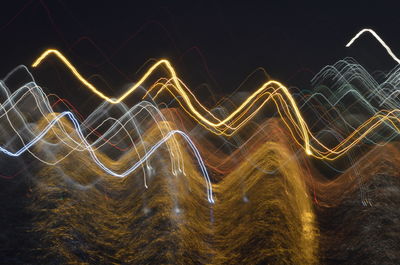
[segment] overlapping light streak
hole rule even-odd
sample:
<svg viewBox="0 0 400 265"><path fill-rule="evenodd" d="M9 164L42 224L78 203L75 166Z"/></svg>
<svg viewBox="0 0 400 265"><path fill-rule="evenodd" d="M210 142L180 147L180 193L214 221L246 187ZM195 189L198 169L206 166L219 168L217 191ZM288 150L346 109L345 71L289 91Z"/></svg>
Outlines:
<svg viewBox="0 0 400 265"><path fill-rule="evenodd" d="M31 65L36 68L46 57L52 54L56 55L71 71L84 85L101 98L113 104L121 102L137 89L156 69L163 65L168 69L174 86L175 87L192 114L203 123L218 130L222 133L228 129L235 131L245 124L252 116L237 125L235 124L235 120L229 124L228 122L237 116L241 117L240 112L246 107L247 111L255 102L251 103L254 98L260 98L266 94L269 95L265 101L266 102L277 91L282 90L284 95L288 98L288 100L293 107L297 119L302 133L305 140L305 149L307 154L311 154L308 138L304 121L294 100L287 88L277 81L273 81L267 82L242 103L239 107L224 119L222 121L216 117L200 103L198 101L192 93L190 93L195 99L196 103L212 117L216 120L216 122L212 122L203 115L195 108L193 104L181 83L174 69L168 60L162 59L157 62L147 70L145 74L130 88L121 96L117 99L112 99L106 96L93 85L85 79L69 61L68 59L57 50L53 49L48 49ZM268 92L268 89L272 89L272 92ZM273 87L277 85L277 89Z"/></svg>
<svg viewBox="0 0 400 265"><path fill-rule="evenodd" d="M156 116L163 118L161 114L156 107L148 102L143 101L136 105L127 112L118 120L110 118L103 121L87 135L84 134L78 121L72 112L66 111L57 115L52 113L51 109L42 90L32 81L10 95L7 89L2 86L3 90L8 98L1 106L3 112L0 116L0 119L5 117L12 128L21 141L23 146L15 151L11 151L4 147L0 147L0 151L5 154L13 157L17 157L27 151L43 162L49 165L54 165L65 159L68 155L74 151L88 151L91 157L96 163L101 168L108 174L118 177L124 177L128 175L148 161L148 158L161 146L166 143L175 146L169 147L174 174L182 173L185 174L183 164L179 162L181 160L178 147L175 142L174 136L179 135L186 141L193 152L197 160L206 182L208 200L213 204L212 186L206 168L199 152L188 135L180 130L172 130L167 124L167 133L161 132L164 137L148 149L144 148L145 152L140 158L136 163L123 172L115 172L101 162L95 152L98 149L106 143L106 141L100 145L96 144L112 131L114 133L107 138L112 139L120 130L125 130L132 143L136 151L136 145L125 128L128 122L145 109L156 122ZM15 121L10 120L10 113L15 114L24 122L23 116L17 109L16 105L20 103L28 94L32 94L35 101L41 114L48 122L44 129L39 132L33 132L26 124L25 127L33 137L26 142L25 137L18 131L22 129L14 126ZM60 141L71 149L69 153L58 159L54 162L48 162L38 157L29 150L34 145L40 141L55 125L60 126L65 136L77 146L72 146L60 136L56 134ZM114 124L108 130L108 131L91 144L87 140L88 136L104 124L108 120L114 120ZM61 121L64 116L71 121L80 140L78 141L66 131ZM42 109L47 109L47 113L52 119L48 119ZM17 101L13 99L23 93ZM120 129L116 130L117 125L121 125ZM90 122L90 116L85 122ZM146 186L146 172L144 182ZM147 168L151 167L147 163ZM143 140L139 141L143 144ZM137 127L134 121L134 126ZM122 123L125 118L126 121ZM177 160L178 165L175 164Z"/></svg>
<svg viewBox="0 0 400 265"><path fill-rule="evenodd" d="M206 128L219 135L231 136L249 121L268 101L273 101L277 107L277 111L289 129L295 141L304 148L307 154L320 159L333 160L343 155L363 139L368 137L372 131L383 124L387 124L398 133L399 129L399 117L400 111L396 108L389 110L372 108L368 102L379 96L380 106L397 107L391 99L399 93L392 90L384 96L380 93L375 93L371 91L380 91L375 80L359 65L345 60L339 62L333 67L327 67L320 71L313 80L314 84L320 79L331 76L337 83L341 82L340 89L335 91L335 103L320 93L314 93L304 102L303 107L314 97L321 95L333 109L343 97L350 93L355 93L366 106L371 108L373 115L340 141L335 147L329 148L314 135L303 117L297 104L287 88L277 81L270 81L266 83L249 96L244 102L222 120L218 118L209 110L197 100L196 96L191 91L178 77L170 62L164 59L157 62L147 70L145 74L136 83L117 99L109 98L83 77L67 58L58 51L53 49L48 49L34 62L33 67L37 67L48 56L53 54L62 61L81 82L100 98L113 105L119 105L123 106L122 101L141 87L157 68L165 65L170 75L171 79L161 78L148 89L144 98L148 96L153 90L158 88L156 96L165 89L170 92L188 114ZM33 94L38 107L45 101L44 93L32 82L11 95L6 91L8 99L1 105L4 111L0 118L6 116L10 124L24 145L18 151L13 152L1 147L0 151L10 156L18 156L27 151L36 143L56 124L63 128L59 121L63 117L67 117L71 120L80 139L78 142L64 130L65 135L76 145L74 147L57 135L61 141L71 148L70 152L87 150L95 162L107 173L119 177L124 177L132 172L145 162L147 169L151 168L147 160L156 150L160 146L176 134L180 135L186 140L193 151L206 180L208 199L213 203L212 188L208 174L199 152L187 134L179 130L168 128L166 133L162 132L163 138L149 149L143 144L142 133L134 121L133 124L145 152L138 162L122 173L117 173L106 166L97 158L95 151L107 143L120 131L124 131L136 152L140 157L135 144L129 132L124 126L144 109L150 114L155 121L154 111L158 117L163 117L153 104L143 101L133 107L119 119L108 118L103 121L95 129L85 125L85 127L90 128L90 133L85 136L75 116L70 112L64 112L59 115L54 115L50 121L42 111L42 116L48 121L48 125L27 142L23 138L13 126L7 114L23 97L14 103L12 99L24 90ZM352 82L353 76L357 77L360 70L363 75L362 80L366 86L373 88L365 98L358 92L353 89L345 89ZM109 121L114 121L114 125L101 137L91 144L86 139ZM172 167L185 172L180 161L179 149L174 141L171 155ZM382 84L385 87L388 83L397 88L398 79L398 70L394 70ZM367 29L358 34L349 42L348 46L364 32L370 32L376 37L376 33ZM51 163L33 155L41 161L49 164L55 164L69 155L67 154L54 163ZM117 126L121 127L114 134L106 137ZM210 120L203 115L200 110L204 111L214 120ZM45 106L47 113L52 113L51 107ZM91 116L98 119L96 110ZM39 89L38 93L32 93L31 89ZM255 105L256 110L249 114L248 113ZM27 127L31 135L36 134ZM176 158L178 162L177 167L174 162ZM105 142L98 146L99 141ZM137 112L132 117L131 112ZM298 137L305 143L300 143ZM12 106L6 110L7 105ZM330 73L333 69L337 72Z"/></svg>
<svg viewBox="0 0 400 265"><path fill-rule="evenodd" d="M366 121L351 133L337 145L331 148L323 144L311 131L305 121L296 102L287 88L277 81L269 81L259 88L252 94L238 107L225 118L221 120L211 113L205 106L200 103L188 88L177 76L176 72L168 60L164 59L160 60L151 66L139 80L121 96L117 99L112 99L105 95L83 77L74 66L70 63L68 59L57 50L53 49L48 49L33 63L32 67L37 67L44 59L53 54L65 64L75 76L80 81L94 93L103 99L113 104L117 104L125 99L147 80L147 78L158 68L162 65L166 67L171 77L166 82L161 84L156 82L155 86L161 86L162 89L166 88L177 100L188 113L191 116L201 124L215 130L220 134L229 136L246 124L267 102L271 100L277 105L279 113L282 118L288 118L290 122L288 123L284 120L291 132L295 140L299 145L303 146L306 153L320 159L333 160L343 155L376 128L386 121L390 122L398 131L399 129L396 123L399 122L398 113L396 109L389 111L383 110ZM201 114L198 109L203 110L216 121L211 121ZM260 99L261 102L255 111L245 116L250 110ZM176 96L172 91L167 88L170 86L178 92ZM179 100L178 95L182 98L184 104ZM283 114L279 109L280 105L283 109ZM233 131L230 133L225 133L228 129ZM317 146L311 145L311 139ZM295 136L298 135L302 140L300 140ZM197 109L194 105L194 103L198 105ZM299 142L303 140L303 145Z"/></svg>
<svg viewBox="0 0 400 265"><path fill-rule="evenodd" d="M284 264L316 264L320 257L318 246L334 245L338 236L331 237L327 232L319 238L319 228L325 219L345 213L345 222L334 222L333 233L347 234L349 225L357 226L365 220L369 223L375 211L389 205L390 217L396 208L396 185L382 183L389 178L378 175L383 172L398 180L399 146L388 142L398 136L400 120L399 97L400 65L388 73L370 74L351 57L324 68L312 79L312 88L291 94L280 82L268 81L236 107L232 98L226 99L212 109L207 109L177 75L169 62L162 60L153 65L140 80L118 99L109 98L85 79L61 53L55 50L49 50L34 63L35 67L50 54L54 54L63 61L78 79L103 101L86 119L67 101L54 94L46 95L25 67L19 67L0 83L1 108L0 113L0 151L7 156L18 157L27 152L45 164L36 175L38 181L33 186L31 207L37 217L32 224L36 232L45 234L37 244L50 252L45 256L57 263L76 263L80 262L141 264L167 261L176 264L269 264L280 260ZM313 165L303 151L342 173L341 168L330 161L345 155L351 164L344 173L330 181ZM30 80L11 94L7 79L21 70L28 74ZM333 211L343 202L357 204L360 197L367 217L348 218L354 211L350 208ZM144 84L160 66L167 66L170 78L160 78L145 89ZM141 101L131 108L122 101L139 89L146 94ZM136 178L123 178L142 168L146 189L136 189ZM268 102L274 103L277 112L271 117L255 117ZM352 148L361 142L371 144L366 155L353 152ZM64 169L78 185L85 186L85 192L71 187L71 182L63 180ZM386 231L390 242L385 249L393 250L393 238L397 237L392 225ZM155 100L165 90L174 97L169 101L156 104ZM361 235L387 228L378 223L374 228L361 229ZM382 187L387 187L390 196L376 202L377 194L382 193ZM166 170L162 146L165 146L172 166ZM64 103L69 111L54 111L58 103ZM201 174L204 178L208 201L201 199L204 193ZM171 170L174 178L152 178L155 174L167 176ZM334 139L333 149L323 137L327 135ZM198 167L191 165L190 152L194 154ZM221 174L211 180L206 165L213 173ZM179 108L170 108L176 101L184 111L182 116ZM90 185L98 174L103 178L94 185ZM220 151L226 143L233 151ZM87 164L75 168L74 164L82 161ZM342 242L340 246L345 251L350 248ZM352 193L360 186L360 196ZM359 231L351 229L352 239ZM225 105L234 106L231 113ZM328 217L321 215L328 208ZM383 222L387 223L387 216L382 215ZM369 257L363 250L356 252ZM146 178L151 179L151 185L147 185ZM187 122L192 117L197 123ZM157 166L164 169L155 173ZM214 204L214 193L219 203ZM82 249L76 250L77 241ZM51 105L49 98L56 98Z"/></svg>

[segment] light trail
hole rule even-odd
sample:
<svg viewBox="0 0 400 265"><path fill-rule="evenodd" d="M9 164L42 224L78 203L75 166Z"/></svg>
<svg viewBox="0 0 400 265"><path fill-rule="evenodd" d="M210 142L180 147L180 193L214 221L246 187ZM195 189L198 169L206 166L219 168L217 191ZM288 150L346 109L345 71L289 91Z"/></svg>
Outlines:
<svg viewBox="0 0 400 265"><path fill-rule="evenodd" d="M66 111L58 115L33 139L16 151L12 152L6 149L7 148L0 147L0 152L12 157L18 157L25 152L34 145L45 136L56 123L58 123L61 118L66 117L70 119L74 126L77 133L89 152L90 155L96 164L105 172L113 176L121 178L125 177L131 173L144 163L157 149L174 135L179 135L183 137L186 142L187 142L194 153L204 177L206 182L208 200L211 204L215 202L213 198L212 191L212 187L210 179L206 168L199 152L192 141L188 135L181 131L177 130L170 131L166 136L154 145L148 150L144 156L128 169L122 173L118 173L112 170L103 164L92 149L83 134L80 128L79 123L71 112Z"/></svg>
<svg viewBox="0 0 400 265"><path fill-rule="evenodd" d="M288 90L284 91L283 86L279 82L271 81L265 84L278 84L281 86L269 91L263 86L252 95L233 112L228 116L237 127L230 127L233 129L238 129L260 110L268 101L272 100L277 107L279 114L290 131L294 139L299 145L304 147L296 136L296 134L305 140L304 134L308 136L320 147L326 151L322 151L313 145L309 145L311 155L320 159L333 160L343 155L372 131L382 124L387 121L399 132L399 128L397 125L400 121L398 117L399 112L398 108L391 111L387 110L383 110L378 112L360 126L333 148L329 148L319 141L311 131L301 116L299 111L292 114L292 110L297 107L296 103L291 95L287 96ZM123 177L125 173L133 171L151 155L162 144L174 134L180 134L189 144L195 154L201 169L206 169L201 159L200 154L192 142L176 130L172 130L166 134L162 140L158 142L148 150L144 154L135 165L123 173L116 173L105 166L97 157L92 147L95 144L89 144L83 134L77 120L71 118L72 112L64 112L64 116L70 117L77 133L82 142L77 142L64 131L68 138L74 142L77 146L71 146L61 138L59 138L62 142L66 144L72 149L70 153L76 150L81 151L88 150L94 161L106 172L111 175L119 177ZM201 107L205 109L197 100L191 91L175 76L175 78L167 79L164 84L160 83L161 89L157 93L164 89L168 91L180 102L179 98L185 99L184 95L186 95L187 104L181 105L195 120L206 119L205 117L194 115L191 111L186 109L186 105L194 107L190 99L192 96ZM7 153L7 149L0 150L5 153L12 156L19 156L21 152L29 151L29 148L46 134L60 118L57 118L50 121L45 130L43 131L32 140L25 144L23 148L14 153L11 152ZM21 93L18 91L10 97L2 107L10 104L13 106L1 116L7 115L8 112L15 107L12 98ZM211 195L212 195L211 184L206 171L203 172L207 182L207 186L211 191L207 193L209 201L213 202ZM250 110L257 100L264 99L248 117L245 117L243 121L240 120ZM36 104L40 106L46 97L43 92L39 89L40 98L35 97ZM105 101L113 105L123 103L120 97L119 101L111 99ZM121 130L125 130L129 136L129 134L125 129L126 123L122 123L118 120L114 120L116 124L120 124ZM213 125L217 126L228 121L228 117L218 123L209 122ZM174 80L181 85L179 90L174 84ZM99 125L96 129L107 121L114 118L108 118ZM175 95L171 87L178 91L179 95ZM302 128L299 120L304 121L304 128ZM50 106L48 112L52 111ZM286 116L290 123L284 118ZM285 93L278 93L283 90ZM42 116L46 116L42 111ZM93 117L97 115L91 113ZM236 125L236 121L241 122ZM130 93L134 93L133 89ZM13 128L16 132L18 134L17 130ZM114 135L120 131L118 130Z"/></svg>
<svg viewBox="0 0 400 265"><path fill-rule="evenodd" d="M40 161L48 165L55 165L62 161L75 151L85 151L90 147L91 151L95 151L105 145L107 141L102 140L111 139L121 131L124 131L128 137L133 148L138 156L141 157L135 146L140 145L145 153L147 152L140 130L136 124L136 116L144 112L154 121L162 137L165 137L166 133L173 130L167 121L157 107L146 101L141 101L130 109L124 108L122 117L118 119L108 117L88 133L85 138L87 138L93 133L101 127L108 121L114 121L113 125L108 128L106 132L89 146L85 145L71 137L62 123L58 124L63 135L59 135L58 131L52 129L52 131L62 144L68 146L71 150L53 162L46 161L35 154L28 149L27 150L31 155ZM48 115L53 115L53 110L48 101L46 95L41 88L37 86L33 81L16 90L11 96L3 81L0 86L0 91L6 94L7 100L0 105L3 112L0 116L0 119L5 117L14 132L15 136L19 137L20 141L25 145L25 137L19 133L22 128L16 128L9 116L10 112L18 115L24 126L24 130L29 133L29 137L36 134L24 120L24 114L18 110L17 104L24 104L23 100L30 94L32 95L36 106L31 110L38 110L38 114L49 123ZM171 141L167 141L168 150L171 160L172 171L175 176L178 171L185 174L182 154L175 138L171 138ZM99 119L105 113L103 107L105 102L83 122L84 128L91 127L91 117L96 117L95 120ZM125 127L129 124L133 126L139 139L139 144L135 144L130 134ZM147 174L143 167L144 173L144 184L147 189L146 178ZM146 169L152 168L147 159L146 161ZM68 139L73 142L75 146L66 141L64 136ZM34 115L36 114L32 111L28 115ZM18 100L14 100L17 96L21 96ZM161 121L163 126L158 125ZM120 103L117 107L123 106ZM23 66L21 69L27 70ZM99 146L98 142L103 142ZM9 74L5 79L8 80ZM11 73L16 72L14 69Z"/></svg>
<svg viewBox="0 0 400 265"><path fill-rule="evenodd" d="M378 41L385 49L390 56L399 64L400 64L400 59L393 53L391 49L379 36L374 30L370 29L363 29L355 35L346 45L346 47L350 47L354 42L356 40L363 34L367 32L373 35Z"/></svg>
<svg viewBox="0 0 400 265"><path fill-rule="evenodd" d="M307 133L305 122L295 101L288 89L279 82L275 81L270 81L266 83L259 88L250 96L235 110L223 120L216 119L217 121L213 122L208 119L197 110L192 103L189 96L182 85L174 69L168 60L162 59L152 65L138 81L121 96L119 98L115 99L110 98L97 89L96 87L84 78L62 53L54 49L48 49L38 57L32 65L32 67L36 67L40 65L42 61L52 54L62 61L73 74L80 81L94 93L101 98L113 104L119 103L125 99L139 87L143 84L146 79L158 68L161 66L165 66L169 72L175 88L176 88L180 96L181 96L191 112L199 119L207 125L216 128L223 126L230 128L229 121L239 114L252 100L267 90L277 86L276 91L278 89L282 91L288 99L295 113L295 117L300 125L302 135L304 139L304 147L306 154L310 155L312 154L310 146L309 136ZM205 110L213 117L216 117L200 103L199 102L200 107Z"/></svg>
<svg viewBox="0 0 400 265"><path fill-rule="evenodd" d="M373 129L377 127L382 123L387 120L393 124L392 118L398 121L396 115L398 111L394 110L385 115L381 115L373 116L337 145L333 148L329 148L319 141L313 134L306 123L293 97L287 88L279 82L275 81L269 81L265 83L252 94L238 107L225 118L221 120L217 118L204 106L199 102L187 86L180 80L171 64L165 59L160 60L151 66L139 80L138 82L126 91L123 95L116 99L112 99L105 95L83 77L74 66L70 63L68 59L57 50L53 49L47 49L31 66L36 67L42 63L49 55L53 54L65 64L79 81L80 81L94 93L103 99L113 104L119 103L125 99L132 93L158 68L162 65L166 67L172 77L164 83L156 83L163 89L167 90L173 95L188 114L205 127L207 126L216 129L220 134L229 136L248 122L261 108L268 101L273 100L278 109L279 114L284 117L278 107L283 106L285 116L289 118L291 124L287 123L284 118L283 120L297 143L304 148L306 154L319 159L333 160L341 156L357 143ZM191 97L207 114L214 118L216 122L211 121L199 112L193 104ZM252 107L257 101L263 99L258 108L242 120L241 119ZM169 86L178 92L185 104L183 105L175 94L168 88ZM311 138L325 151L322 151L311 145ZM367 129L364 133L360 131L367 125L371 125L371 129ZM303 143L302 145L295 135L298 133L302 139ZM233 131L230 135L224 132L229 128ZM296 132L295 134L290 125L293 125ZM290 113L294 111L294 116ZM276 102L275 97L279 98ZM155 88L151 87L149 91ZM360 137L356 137L359 133Z"/></svg>

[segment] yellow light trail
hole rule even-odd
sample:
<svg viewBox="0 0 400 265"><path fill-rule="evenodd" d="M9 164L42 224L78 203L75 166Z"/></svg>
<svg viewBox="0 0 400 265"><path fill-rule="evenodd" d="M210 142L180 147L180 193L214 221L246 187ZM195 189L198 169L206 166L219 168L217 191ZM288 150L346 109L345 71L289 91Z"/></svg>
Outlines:
<svg viewBox="0 0 400 265"><path fill-rule="evenodd" d="M264 105L268 101L272 100L277 107L279 114L288 128L294 139L299 145L303 147L307 155L320 159L333 160L343 155L369 133L387 120L400 132L399 128L393 121L400 122L396 115L400 110L393 110L391 111L383 110L377 113L366 121L358 128L333 148L329 148L322 143L313 135L301 114L300 110L290 92L284 85L277 81L272 80L265 83L252 94L238 107L225 118L221 120L214 116L205 106L201 104L190 90L178 77L174 69L168 60L162 59L153 64L138 81L117 99L110 98L97 89L94 85L87 81L69 61L62 53L54 49L48 49L33 63L32 67L36 67L52 53L66 65L79 81L101 98L113 104L117 104L121 102L125 99L146 81L149 76L159 67L165 66L171 75L171 79L161 78L148 90L147 94L157 87L161 87L157 93L156 96L164 89L168 91L178 102L187 113L202 126L216 134L230 136L236 131L246 124ZM192 96L194 102L210 116L216 120L216 122L212 122L199 112L194 106L191 98ZM245 113L249 112L256 101L264 99L256 109L246 117L241 120ZM310 144L310 136L324 151L322 151ZM175 89L182 98L185 104L184 105L178 97L169 87ZM302 145L294 134L298 133L304 142ZM285 120L284 115L290 120L294 128ZM279 107L279 106L283 106L283 114ZM295 117L292 116L291 109L293 109ZM229 129L233 131L230 133L225 133ZM284 95L289 102L285 101ZM208 129L212 127L215 131ZM165 83L160 82L165 79ZM272 92L267 90L272 88ZM279 91L283 91L283 96ZM387 112L383 116L382 112Z"/></svg>
<svg viewBox="0 0 400 265"><path fill-rule="evenodd" d="M166 67L170 74L175 87L193 114L203 122L212 127L230 126L226 123L232 119L256 97L263 93L265 90L274 85L283 91L286 97L287 97L295 112L296 118L299 122L304 139L304 146L305 150L308 155L312 154L310 146L309 135L308 135L305 122L295 101L288 89L279 82L275 81L269 81L259 88L251 95L235 110L223 120L221 121L217 119L218 123L212 122L199 113L197 109L193 105L188 95L182 85L174 69L168 60L162 59L152 65L138 81L121 96L117 99L113 99L107 96L96 88L95 86L85 79L62 53L55 49L48 49L38 57L32 65L32 67L36 67L40 65L42 61L50 55L54 55L61 60L74 75L80 81L94 93L103 99L113 104L117 104L121 102L125 99L139 87L143 84L146 79L158 68L162 65ZM207 109L203 105L199 103L196 98L196 100L203 109ZM192 94L194 98L196 97Z"/></svg>

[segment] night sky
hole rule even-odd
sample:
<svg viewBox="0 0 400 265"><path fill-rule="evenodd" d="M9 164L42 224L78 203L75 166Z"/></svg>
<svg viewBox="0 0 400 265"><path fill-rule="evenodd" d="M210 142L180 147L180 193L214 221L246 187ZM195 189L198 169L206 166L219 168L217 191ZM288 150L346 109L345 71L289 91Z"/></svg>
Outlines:
<svg viewBox="0 0 400 265"><path fill-rule="evenodd" d="M362 1L341 3L336 1L303 4L299 1L288 2L282 1L224 1L76 1L15 1L2 5L2 15L0 19L0 31L2 38L0 53L1 62L0 73L3 76L20 63L28 65L47 47L59 48L85 75L100 74L113 88L103 88L108 93L118 93L126 84L135 80L135 73L148 59L164 57L170 59L183 79L194 87L205 82L211 85L216 93L225 94L233 90L257 67L263 67L273 78L290 85L303 86L296 82L296 73L309 73L306 78L310 78L323 67L347 56L353 57L369 70L390 70L395 64L376 40L366 33L352 48L344 48L345 44L361 29L367 27L373 28L387 43L395 53L400 50L400 36L397 31L400 20L396 7L378 1L374 4L366 4ZM52 92L61 93L60 88L54 87Z"/></svg>

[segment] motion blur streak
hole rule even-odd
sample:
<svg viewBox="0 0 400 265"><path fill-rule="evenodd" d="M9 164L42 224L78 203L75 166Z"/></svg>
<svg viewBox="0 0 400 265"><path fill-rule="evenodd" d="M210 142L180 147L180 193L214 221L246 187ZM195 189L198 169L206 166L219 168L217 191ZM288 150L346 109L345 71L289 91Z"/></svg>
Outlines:
<svg viewBox="0 0 400 265"><path fill-rule="evenodd" d="M398 114L399 110L395 109L387 112L383 115L378 113L366 121L362 124L338 144L334 147L330 148L323 144L313 135L300 112L299 108L294 99L287 88L277 81L269 81L265 83L252 94L237 108L223 120L217 118L199 102L193 94L187 89L190 93L186 93L184 87L187 88L180 80L170 62L164 59L160 60L150 67L142 77L129 89L121 96L117 99L111 99L102 93L83 77L69 61L59 51L52 49L48 49L33 63L32 67L37 67L45 58L51 54L56 55L72 72L79 80L93 92L101 98L113 104L116 104L121 102L143 84L148 77L161 65L165 65L169 72L173 83L173 87L183 99L185 104L189 109L188 114L201 123L217 129L222 126L222 133L227 129L236 130L248 122L261 108L268 100L273 100L279 111L279 105L283 106L285 114L292 124L286 124L291 131L295 141L300 144L300 140L296 139L296 133L292 132L293 127L297 130L299 135L304 143L304 149L307 155L311 155L320 159L334 160L341 156L358 143L372 131L386 121L392 123L395 128L399 130L398 122L399 122ZM263 98L266 94L266 99L260 103L260 106L235 127L237 121L247 113L257 101L258 99ZM210 121L195 108L190 99L191 96L198 105L200 109L205 110L216 122ZM318 147L311 146L310 138L313 139ZM226 123L235 117L238 117L232 122L228 124ZM169 84L169 79L166 84L162 85L162 89ZM347 45L349 46L359 35L358 35ZM280 104L273 98L278 97ZM279 93L281 90L286 100ZM291 108L294 113L294 119L291 113ZM186 106L181 105L186 111ZM267 91L272 88L272 92ZM177 97L172 93L173 96Z"/></svg>
<svg viewBox="0 0 400 265"><path fill-rule="evenodd" d="M2 190L0 202L6 241L0 248L6 264L14 263L15 241L25 246L18 254L25 264L304 264L396 264L400 258L399 202L400 198L400 63L388 72L369 72L353 58L345 58L322 68L310 81L310 87L299 89L285 87L281 82L260 80L251 75L242 84L259 88L254 92L237 91L208 107L200 103L200 93L192 91L179 77L169 61L162 59L151 65L140 78L117 98L109 98L84 77L59 51L52 49L45 51L34 63L35 77L26 66L15 67L0 83L0 154ZM73 89L77 80L96 96L85 107L63 94L48 93L46 89L56 86ZM37 68L50 55L55 55L73 75L70 80L63 75L55 82L47 67ZM11 211L10 201L22 185L26 185L18 211ZM167 76L157 70L167 68ZM20 216L24 216L27 221L21 225ZM25 238L22 243L12 238Z"/></svg>
<svg viewBox="0 0 400 265"><path fill-rule="evenodd" d="M346 47L350 47L360 36L366 32L371 33L379 42L386 50L391 57L399 64L400 64L400 59L393 53L391 49L379 36L374 30L370 29L363 29L355 35L346 45Z"/></svg>
<svg viewBox="0 0 400 265"><path fill-rule="evenodd" d="M220 120L213 115L202 105L195 99L202 109L207 111L211 116L217 120L217 122L212 122L199 113L193 105L188 95L183 88L180 81L177 76L174 69L171 65L169 61L164 59L160 60L150 67L147 71L135 84L116 100L111 99L103 94L84 78L81 75L76 69L59 51L52 49L47 49L32 65L32 67L37 67L49 54L55 54L72 72L82 83L101 98L111 103L115 104L121 102L139 87L160 65L165 65L169 72L174 83L174 86L177 90L180 96L182 96L185 102L193 114L208 126L217 127L217 128L223 125L231 129L237 129L225 123L229 121L251 102L251 100L271 87L275 86L279 87L275 90L282 90L289 101L294 110L296 118L301 128L302 137L304 137L306 154L312 155L309 145L309 137L303 119L295 102L288 89L278 82L274 81L267 82L242 103L240 106L223 120Z"/></svg>

